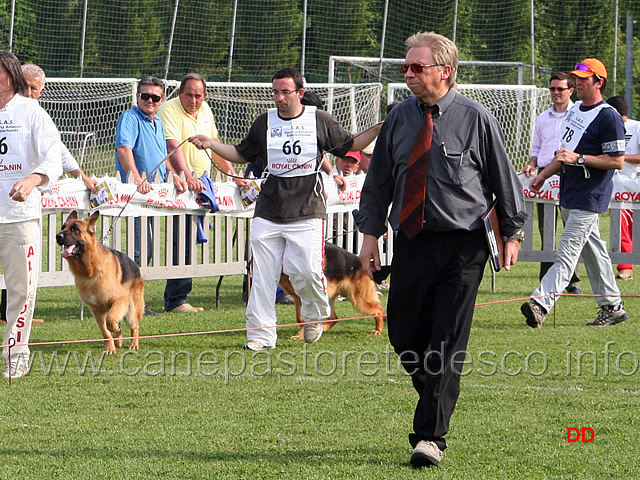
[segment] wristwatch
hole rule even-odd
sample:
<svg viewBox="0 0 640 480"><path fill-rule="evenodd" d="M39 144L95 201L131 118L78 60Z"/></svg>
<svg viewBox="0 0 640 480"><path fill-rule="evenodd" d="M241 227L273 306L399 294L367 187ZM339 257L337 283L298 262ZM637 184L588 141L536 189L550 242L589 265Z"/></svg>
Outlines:
<svg viewBox="0 0 640 480"><path fill-rule="evenodd" d="M584 165L585 163L585 159L583 155L581 154L580 154L577 160L577 165Z"/></svg>
<svg viewBox="0 0 640 480"><path fill-rule="evenodd" d="M524 231L520 230L508 237L510 239L514 239L519 241L520 243L524 241L525 237Z"/></svg>

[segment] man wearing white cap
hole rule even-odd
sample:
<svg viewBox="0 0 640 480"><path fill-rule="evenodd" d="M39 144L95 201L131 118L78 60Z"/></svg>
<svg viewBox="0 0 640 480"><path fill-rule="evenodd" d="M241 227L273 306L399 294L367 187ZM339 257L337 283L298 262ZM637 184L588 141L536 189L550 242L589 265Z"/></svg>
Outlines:
<svg viewBox="0 0 640 480"><path fill-rule="evenodd" d="M569 283L571 276L581 255L583 259L596 301L601 309L596 319L586 325L602 327L622 322L628 318L628 314L623 308L606 243L600 238L599 225L599 216L607 210L613 187L612 180L614 170L621 169L624 163L625 143L625 131L622 119L615 109L604 101L603 94L607 80L607 72L603 63L596 58L588 58L577 64L570 74L576 78L578 100L563 122L561 144L552 162L532 180L530 187L532 191L539 191L547 178L556 173L560 173L560 204L566 224L558 245L555 263L545 275L530 301L522 305L521 309L528 325L534 328L541 326L547 314L554 305L557 297Z"/></svg>

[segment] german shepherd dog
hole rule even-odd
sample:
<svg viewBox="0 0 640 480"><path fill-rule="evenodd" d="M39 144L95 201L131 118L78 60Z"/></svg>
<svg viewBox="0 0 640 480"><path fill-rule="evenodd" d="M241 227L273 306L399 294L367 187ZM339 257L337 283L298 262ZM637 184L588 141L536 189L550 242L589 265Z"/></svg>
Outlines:
<svg viewBox="0 0 640 480"><path fill-rule="evenodd" d="M88 306L97 322L105 342L105 352L110 355L116 352L116 345L122 348L122 332L120 326L122 318L126 316L126 321L131 330L132 338L129 349L139 350L139 321L144 312L144 282L139 269L135 262L121 252L106 247L98 241L95 231L95 225L100 213L96 212L85 220L78 219L77 212L73 211L68 217L61 230L56 236L57 243L63 247L62 256L68 261L69 267L74 276L78 294L83 303Z"/></svg>
<svg viewBox="0 0 640 480"><path fill-rule="evenodd" d="M375 328L371 334L380 335L384 332L384 310L378 297L375 284L362 267L359 257L336 245L326 242L325 246L324 263L324 272L328 285L328 292L331 308L330 320L336 320L335 301L339 295L350 299L355 309L364 314L375 315ZM281 273L279 286L293 297L296 309L297 323L304 323L301 313L301 298L296 294L287 274ZM334 326L337 321L323 323L324 333ZM301 339L303 335L303 327L300 327L299 332L290 339Z"/></svg>

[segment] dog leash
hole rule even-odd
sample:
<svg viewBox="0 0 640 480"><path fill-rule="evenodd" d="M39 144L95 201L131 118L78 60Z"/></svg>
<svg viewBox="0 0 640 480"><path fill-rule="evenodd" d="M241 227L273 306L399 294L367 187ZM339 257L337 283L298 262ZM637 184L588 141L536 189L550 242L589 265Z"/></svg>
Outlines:
<svg viewBox="0 0 640 480"><path fill-rule="evenodd" d="M349 230L336 235L334 235L330 237L326 237L325 241L333 240L337 239L341 237L344 237L349 234L358 232L360 231L356 228Z"/></svg>
<svg viewBox="0 0 640 480"><path fill-rule="evenodd" d="M141 185L150 178L151 178L164 162L172 156L184 143L188 141L188 137L180 143L166 156L145 176L143 181L136 189L119 211L118 215L114 217L109 228L106 233L102 236L101 241L102 244L105 244L105 242L111 234L116 223L136 193L138 193L140 186Z"/></svg>
<svg viewBox="0 0 640 480"><path fill-rule="evenodd" d="M278 177L285 177L289 173L303 167L308 164L314 162L318 162L326 153L330 153L371 130L384 123L381 121L366 129L351 136L351 138L333 147L325 152L323 152L308 160L300 164L297 164L292 168L281 174L268 174ZM234 175L223 171L215 162L209 152L209 149L204 149L215 168L223 174L231 178L245 179L246 178L236 174ZM323 163L318 163L318 173L322 164ZM266 165L264 170L267 170Z"/></svg>

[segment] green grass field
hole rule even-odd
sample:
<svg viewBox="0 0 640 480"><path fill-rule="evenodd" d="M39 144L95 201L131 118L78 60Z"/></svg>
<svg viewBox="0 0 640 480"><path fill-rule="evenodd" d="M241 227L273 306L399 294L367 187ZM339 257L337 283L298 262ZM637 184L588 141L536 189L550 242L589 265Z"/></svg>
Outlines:
<svg viewBox="0 0 640 480"><path fill-rule="evenodd" d="M556 327L551 315L541 330L528 328L519 312L520 302L477 306L460 398L452 419L445 458L439 467L415 471L407 464L411 450L407 440L417 395L400 368L385 336L372 336L373 319L344 320L313 346L289 340L296 327L280 328L278 348L267 353L240 351L246 334L238 332L142 339L140 352L119 351L115 356L102 357L103 343L72 343L32 347L32 371L26 378L0 384L4 404L0 435L0 479L82 478L353 479L630 479L639 477L640 393L639 376L640 301L634 297L624 300L631 319L621 324L601 329L584 326L598 314L593 298L561 298L556 310ZM190 302L208 309L204 314L161 315L143 318L141 333L149 335L234 329L244 327L240 277L226 277L222 286L221 309L215 310L215 278L195 280ZM101 338L88 309L82 321L74 287L40 288L35 314L47 321L33 327L31 342L42 342ZM491 293L491 277L487 270L478 301L483 303L526 297L537 287L537 264L523 263L497 275L497 293ZM146 299L150 308L162 311L163 282L147 282ZM592 428L596 436L590 443L567 442L567 428ZM294 322L294 306L277 306L280 324ZM347 301L337 304L340 317L358 316ZM637 294L637 280L620 283L624 295ZM583 291L590 292L582 267Z"/></svg>

